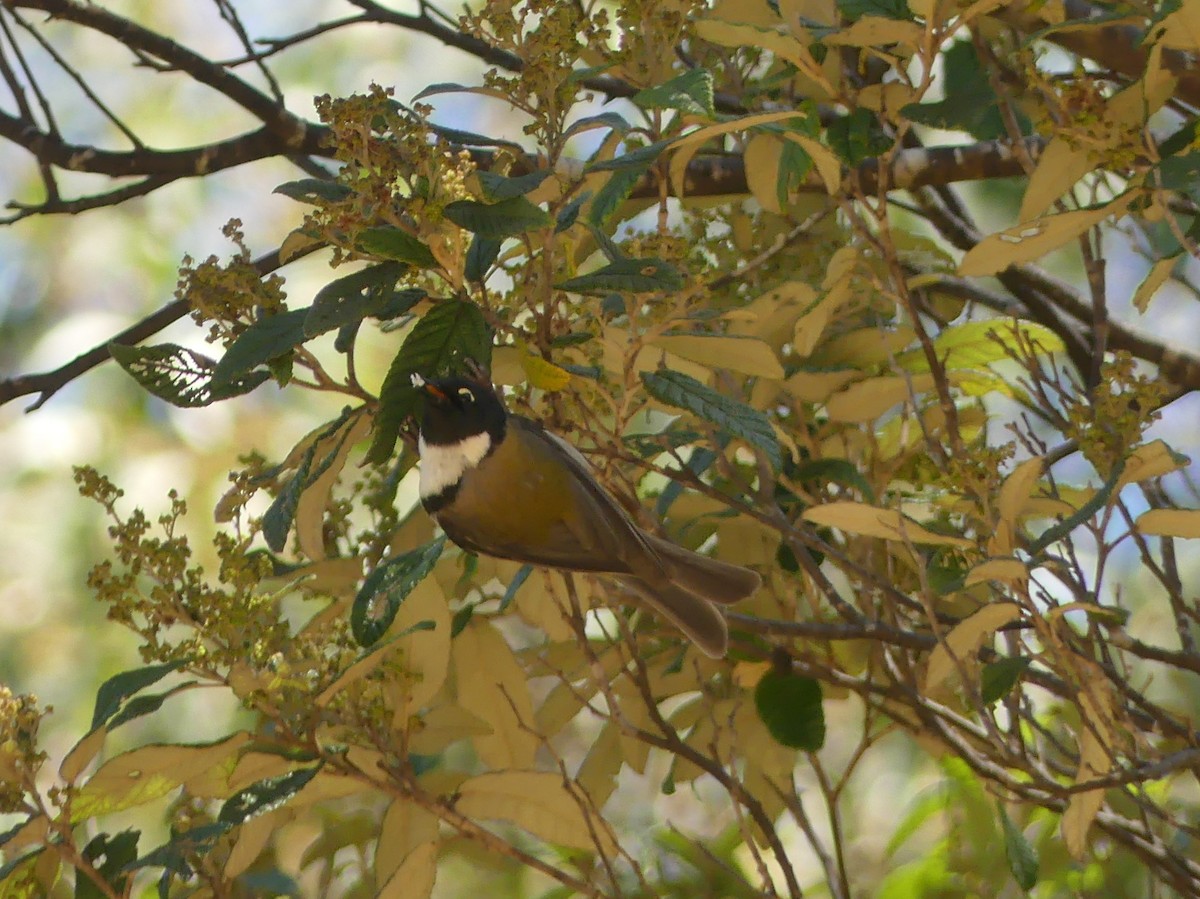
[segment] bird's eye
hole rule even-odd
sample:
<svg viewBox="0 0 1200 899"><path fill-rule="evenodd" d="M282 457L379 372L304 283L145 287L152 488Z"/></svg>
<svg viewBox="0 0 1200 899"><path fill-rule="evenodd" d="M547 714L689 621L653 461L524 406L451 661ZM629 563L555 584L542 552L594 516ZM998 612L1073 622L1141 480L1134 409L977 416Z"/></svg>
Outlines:
<svg viewBox="0 0 1200 899"><path fill-rule="evenodd" d="M457 391L458 396L470 402L475 402L475 396L472 390L467 387L460 387Z"/></svg>

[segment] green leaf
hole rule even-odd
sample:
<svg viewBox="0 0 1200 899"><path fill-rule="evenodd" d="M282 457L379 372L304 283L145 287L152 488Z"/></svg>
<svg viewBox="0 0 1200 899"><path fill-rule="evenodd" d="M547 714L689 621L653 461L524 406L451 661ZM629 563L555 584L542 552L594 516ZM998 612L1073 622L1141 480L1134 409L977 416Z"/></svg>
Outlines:
<svg viewBox="0 0 1200 899"><path fill-rule="evenodd" d="M980 369L994 362L1010 358L1010 353L1020 353L1031 347L1044 354L1064 351L1064 346L1060 337L1046 326L1021 320L995 321L984 320L968 322L946 328L935 339L933 345L937 357L947 370ZM928 372L930 368L927 355L921 350L914 350L898 356L898 364L906 371L917 373Z"/></svg>
<svg viewBox="0 0 1200 899"><path fill-rule="evenodd" d="M390 260L412 264L419 268L430 268L437 265L437 261L429 247L412 235L400 228L389 226L382 226L363 230L358 236L358 247L364 252Z"/></svg>
<svg viewBox="0 0 1200 899"><path fill-rule="evenodd" d="M550 215L521 195L498 203L489 204L471 200L460 200L445 206L444 213L446 218L463 229L486 238L497 239L514 236L549 225L552 221Z"/></svg>
<svg viewBox="0 0 1200 899"><path fill-rule="evenodd" d="M642 90L631 98L634 103L646 109L676 109L685 113L713 117L715 113L713 103L713 78L710 72L702 68L690 69L660 85Z"/></svg>
<svg viewBox="0 0 1200 899"><path fill-rule="evenodd" d="M572 123L563 134L564 138L568 138L583 132L599 128L607 128L623 135L628 133L632 127L624 117L614 112L607 112L596 115L584 117Z"/></svg>
<svg viewBox="0 0 1200 899"><path fill-rule="evenodd" d="M1037 852L1028 842L1021 831L1009 818L1002 803L996 802L1004 836L1006 856L1009 864L1009 868L1019 886L1024 890L1029 891L1037 884L1039 873L1039 858Z"/></svg>
<svg viewBox="0 0 1200 899"><path fill-rule="evenodd" d="M218 815L218 822L227 825L237 826L253 817L281 806L311 780L322 768L318 765L259 781L237 792L224 803Z"/></svg>
<svg viewBox="0 0 1200 899"><path fill-rule="evenodd" d="M313 337L350 324L356 324L369 317L381 320L390 320L404 314L427 295L425 291L417 288L395 289L396 281L408 270L408 266L395 262L383 262L329 283L318 292L305 320L304 327L306 336Z"/></svg>
<svg viewBox="0 0 1200 899"><path fill-rule="evenodd" d="M725 396L683 373L672 371L643 372L641 377L648 392L657 400L671 406L684 409L713 424L735 437L742 439L763 451L775 470L779 470L782 454L777 438L765 414L741 402Z"/></svg>
<svg viewBox="0 0 1200 899"><path fill-rule="evenodd" d="M464 276L469 283L481 283L486 277L489 270L498 256L503 242L497 239L486 238L476 234L468 250L464 268Z"/></svg>
<svg viewBox="0 0 1200 899"><path fill-rule="evenodd" d="M856 465L844 459L827 458L806 461L798 466L791 479L798 483L815 483L826 484L833 483L858 490L866 501L873 504L875 500L875 495L871 486Z"/></svg>
<svg viewBox="0 0 1200 899"><path fill-rule="evenodd" d="M853 112L832 121L827 128L826 142L842 161L852 166L881 154L891 147L892 141L884 134L875 116L868 109L856 108Z"/></svg>
<svg viewBox="0 0 1200 899"><path fill-rule="evenodd" d="M308 178L285 183L276 187L273 192L295 200L312 204L318 201L337 202L345 199L352 194L352 190L348 187L335 181L312 178Z"/></svg>
<svg viewBox="0 0 1200 899"><path fill-rule="evenodd" d="M905 0L836 0L837 9L852 22L864 16L875 16L904 21L912 21L914 17Z"/></svg>
<svg viewBox="0 0 1200 899"><path fill-rule="evenodd" d="M1005 658L999 661L985 665L981 674L980 692L983 703L989 705L1001 699L1011 691L1018 681L1021 675L1031 663L1032 658L1015 656Z"/></svg>
<svg viewBox="0 0 1200 899"><path fill-rule="evenodd" d="M445 545L446 537L440 536L429 543L403 554L384 561L369 574L355 597L351 611L351 627L353 635L361 646L368 647L374 644L390 627L402 603L416 586L428 575L438 560Z"/></svg>
<svg viewBox="0 0 1200 899"><path fill-rule="evenodd" d="M598 293L617 291L637 293L680 290L683 286L683 278L671 264L656 258L619 259L588 274L569 279L556 285L560 289L583 293Z"/></svg>
<svg viewBox="0 0 1200 899"><path fill-rule="evenodd" d="M306 308L266 315L256 321L237 337L217 364L212 377L213 384L223 388L258 366L285 355L307 339L304 325L310 310Z"/></svg>
<svg viewBox="0 0 1200 899"><path fill-rule="evenodd" d="M498 611L502 613L510 606L520 588L528 578L533 570L533 565L525 564L520 567L511 580L499 605Z"/></svg>
<svg viewBox="0 0 1200 899"><path fill-rule="evenodd" d="M375 433L366 461L375 464L383 463L391 457L401 425L416 409L419 395L411 380L413 373L432 378L460 368L466 360L472 360L486 370L490 369L491 335L481 310L472 302L461 300L444 300L428 311L412 329L392 363L380 391L379 406L374 425Z"/></svg>
<svg viewBox="0 0 1200 899"><path fill-rule="evenodd" d="M632 167L645 166L654 163L674 141L674 139L657 141L609 160L599 162L589 163L584 170L585 174L597 171L616 170Z"/></svg>
<svg viewBox="0 0 1200 899"><path fill-rule="evenodd" d="M109 678L100 686L97 692L92 722L89 730L94 730L107 722L117 713L125 699L160 680L166 675L178 670L188 664L189 658L147 666L120 673Z"/></svg>
<svg viewBox="0 0 1200 899"><path fill-rule="evenodd" d="M648 161L640 165L629 167L614 171L601 188L597 191L588 211L588 222L595 227L602 226L609 218L627 199L644 176L652 163Z"/></svg>
<svg viewBox="0 0 1200 899"><path fill-rule="evenodd" d="M108 349L112 358L149 393L175 406L183 408L196 408L250 392L269 378L269 374L264 371L248 373L214 386L214 374L217 368L216 361L202 354L175 344L169 343L146 347L110 343Z"/></svg>
<svg viewBox="0 0 1200 899"><path fill-rule="evenodd" d="M485 198L492 202L503 201L526 195L538 187L551 173L548 168L513 177L505 176L486 171L479 171L477 175Z"/></svg>
<svg viewBox="0 0 1200 899"><path fill-rule="evenodd" d="M900 113L913 122L943 129L965 131L979 140L1000 139L1008 134L999 109L999 102L988 78L987 72L969 41L961 40L954 43L942 56L944 68L943 81L945 98L938 102L905 105ZM1032 127L1027 117L1018 112L1018 122L1022 133L1029 133Z"/></svg>
<svg viewBox="0 0 1200 899"><path fill-rule="evenodd" d="M762 676L755 689L755 703L759 716L774 739L782 745L808 752L815 752L823 746L825 739L825 724L820 683L815 680L792 673L783 673L773 669Z"/></svg>
<svg viewBox="0 0 1200 899"><path fill-rule="evenodd" d="M556 217L555 234L561 233L573 225L577 219L581 207L593 194L589 191L584 191L576 196L562 208Z"/></svg>
<svg viewBox="0 0 1200 899"><path fill-rule="evenodd" d="M140 832L136 830L125 830L111 837L106 833L100 833L87 843L82 852L83 857L101 877L116 895L123 895L130 875L124 869L137 859L137 844ZM79 873L76 878L74 899L105 899L106 895L91 877Z"/></svg>

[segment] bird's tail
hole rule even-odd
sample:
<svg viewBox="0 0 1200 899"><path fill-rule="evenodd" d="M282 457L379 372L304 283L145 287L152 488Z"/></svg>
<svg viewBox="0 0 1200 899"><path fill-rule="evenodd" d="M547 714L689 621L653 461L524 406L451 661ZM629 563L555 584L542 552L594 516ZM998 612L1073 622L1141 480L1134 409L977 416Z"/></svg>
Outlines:
<svg viewBox="0 0 1200 899"><path fill-rule="evenodd" d="M648 608L665 618L677 627L709 657L722 658L727 650L728 638L727 625L721 612L713 603L692 593L678 585L664 580L652 582L631 576L620 577L621 582L634 591Z"/></svg>
<svg viewBox="0 0 1200 899"><path fill-rule="evenodd" d="M761 585L761 577L755 572L746 568L707 557L651 535L646 535L647 541L657 556L664 574L675 584L689 593L715 603L725 605L738 602L752 595Z"/></svg>

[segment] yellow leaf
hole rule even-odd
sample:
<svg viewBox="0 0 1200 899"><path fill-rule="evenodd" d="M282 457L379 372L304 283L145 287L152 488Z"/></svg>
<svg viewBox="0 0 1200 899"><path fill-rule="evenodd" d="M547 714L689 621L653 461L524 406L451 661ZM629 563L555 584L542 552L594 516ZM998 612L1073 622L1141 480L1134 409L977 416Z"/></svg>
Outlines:
<svg viewBox="0 0 1200 899"><path fill-rule="evenodd" d="M260 855L272 836L293 815L290 809L278 809L256 816L245 822L237 829L235 841L222 870L223 877L231 882L249 868Z"/></svg>
<svg viewBox="0 0 1200 899"><path fill-rule="evenodd" d="M131 808L156 800L181 786L192 777L236 755L249 738L248 734L240 732L217 743L206 745L182 745L152 744L135 749L112 758L100 767L78 791L70 808L72 822Z"/></svg>
<svg viewBox="0 0 1200 899"><path fill-rule="evenodd" d="M455 809L470 818L507 821L548 842L587 851L598 848L606 854L611 854L616 847L616 843L604 821L597 816L585 816L578 798L566 789L562 774L515 770L484 773L468 780L459 789Z"/></svg>
<svg viewBox="0 0 1200 899"><path fill-rule="evenodd" d="M1153 265L1133 295L1132 304L1140 313L1145 314L1151 300L1161 286L1170 276L1182 253L1157 260Z"/></svg>
<svg viewBox="0 0 1200 899"><path fill-rule="evenodd" d="M1192 2L1182 2L1176 11L1162 18L1153 29L1161 46L1171 49L1194 53L1200 51L1200 6Z"/></svg>
<svg viewBox="0 0 1200 899"><path fill-rule="evenodd" d="M783 369L771 348L763 341L747 337L714 336L697 334L664 334L653 338L650 343L683 358L714 368L723 368L748 375L782 380L784 374Z"/></svg>
<svg viewBox="0 0 1200 899"><path fill-rule="evenodd" d="M993 556L1007 556L1014 550L1018 521L1022 511L1044 469L1044 461L1040 456L1021 462L1006 479L999 492L997 500L997 527L988 544L988 555Z"/></svg>
<svg viewBox="0 0 1200 899"><path fill-rule="evenodd" d="M1133 198L1133 191L1102 205L1045 217L990 235L965 254L959 265L959 273L964 276L984 276L999 273L1011 265L1033 261L1064 245L1106 219L1122 215Z"/></svg>
<svg viewBox="0 0 1200 899"><path fill-rule="evenodd" d="M523 344L520 348L520 363L530 385L535 388L550 392L561 390L569 384L571 377L570 372L532 353Z"/></svg>
<svg viewBox="0 0 1200 899"><path fill-rule="evenodd" d="M420 846L435 840L438 833L437 819L430 811L405 798L398 798L389 805L381 823L375 854L374 871L377 883L385 883L397 870L405 859Z"/></svg>
<svg viewBox="0 0 1200 899"><path fill-rule="evenodd" d="M1068 139L1061 134L1051 139L1037 162L1037 166L1029 180L1018 216L1018 221L1027 222L1042 214L1080 179L1095 168L1088 148Z"/></svg>
<svg viewBox="0 0 1200 899"><path fill-rule="evenodd" d="M1008 585L1013 585L1026 581L1029 576L1029 571L1025 564L1014 558L992 558L972 568L966 576L963 583L964 587L969 587L989 581L996 581Z"/></svg>
<svg viewBox="0 0 1200 899"><path fill-rule="evenodd" d="M818 403L826 402L831 395L860 376L862 372L852 369L838 371L801 371L788 378L785 384L785 389L801 402Z"/></svg>
<svg viewBox="0 0 1200 899"><path fill-rule="evenodd" d="M342 471L355 444L366 436L370 426L370 417L364 414L356 414L333 434L317 443L313 459L314 468L319 465L324 465L330 454L334 454L326 469L314 480L304 488L297 505L294 519L298 543L303 554L313 561L324 560L327 555L325 545L324 520L332 489Z"/></svg>
<svg viewBox="0 0 1200 899"><path fill-rule="evenodd" d="M447 599L434 578L426 578L413 590L399 609L391 630L402 633L422 621L430 621L435 626L429 630L414 630L395 641L402 653L400 657L405 676L402 686L406 702L395 709L399 715L427 706L440 692L445 682L450 660L451 622Z"/></svg>
<svg viewBox="0 0 1200 899"><path fill-rule="evenodd" d="M1163 440L1154 440L1135 449L1127 459L1115 492L1130 484L1162 476L1187 466L1191 461L1188 456L1175 452Z"/></svg>
<svg viewBox="0 0 1200 899"><path fill-rule="evenodd" d="M775 135L760 133L752 136L747 145L743 154L747 183L752 194L765 211L777 214L782 213L778 188L779 170L783 147L781 140Z"/></svg>
<svg viewBox="0 0 1200 899"><path fill-rule="evenodd" d="M793 341L794 321L804 310L814 304L817 298L816 290L808 283L797 281L788 281L757 297L748 304L727 314L726 319L730 322L729 329L732 334L756 337L763 340L778 354L784 344Z"/></svg>
<svg viewBox="0 0 1200 899"><path fill-rule="evenodd" d="M1200 539L1200 510L1153 509L1141 515L1136 522L1137 530L1143 534L1168 537Z"/></svg>
<svg viewBox="0 0 1200 899"><path fill-rule="evenodd" d="M711 140L731 133L743 131L759 125L799 118L795 110L777 112L752 114L718 124L704 126L676 140L671 146L672 155L668 170L671 183L676 196L682 199L685 195L685 179L687 167L693 157L703 144Z"/></svg>
<svg viewBox="0 0 1200 899"><path fill-rule="evenodd" d="M806 44L795 37L777 30L758 27L754 25L730 22L707 17L695 23L696 34L704 40L723 46L736 47L743 46L760 47L793 64L806 74L813 75L819 73L819 67L809 51ZM789 117L796 117L794 110Z"/></svg>
<svg viewBox="0 0 1200 899"><path fill-rule="evenodd" d="M861 370L873 365L889 362L913 343L916 338L914 330L906 325L893 329L882 329L878 327L861 328L844 333L824 343L814 352L812 357L814 362L828 367L851 365Z"/></svg>
<svg viewBox="0 0 1200 899"><path fill-rule="evenodd" d="M273 753L252 751L247 751L225 772L223 781L219 781L214 794L209 786L210 781L215 781L215 777L207 778L198 786L189 781L189 791L206 797L224 795L244 788L263 779L284 775L308 764ZM227 766L221 766L218 771L222 770Z"/></svg>
<svg viewBox="0 0 1200 899"><path fill-rule="evenodd" d="M440 845L438 841L430 841L420 845L411 851L375 895L377 899L420 899L431 895L436 880L437 868L437 857Z"/></svg>
<svg viewBox="0 0 1200 899"><path fill-rule="evenodd" d="M107 735L107 726L101 726L90 732L74 746L64 759L59 768L59 776L68 783L74 782L100 751Z"/></svg>
<svg viewBox="0 0 1200 899"><path fill-rule="evenodd" d="M956 671L956 663L970 665L976 652L999 628L1020 616L1020 607L1011 603L999 603L985 606L950 630L931 653L925 676L923 692L931 693Z"/></svg>
<svg viewBox="0 0 1200 899"><path fill-rule="evenodd" d="M1067 850L1074 859L1083 861L1087 852L1087 835L1091 825L1103 804L1105 789L1099 788L1072 794L1062 818L1062 832ZM1083 725L1079 737L1079 752L1080 762L1076 776L1076 783L1089 781L1106 775L1111 768L1109 753L1093 728Z"/></svg>
<svg viewBox="0 0 1200 899"><path fill-rule="evenodd" d="M812 507L803 514L804 519L818 525L832 527L851 533L888 540L906 541L918 544L955 546L965 548L975 547L972 542L963 538L931 532L896 511L848 501L840 501Z"/></svg>
<svg viewBox="0 0 1200 899"><path fill-rule="evenodd" d="M458 740L491 734L492 727L478 716L457 705L441 705L414 717L409 727L409 750L422 755L435 755Z"/></svg>
<svg viewBox="0 0 1200 899"><path fill-rule="evenodd" d="M788 132L784 136L788 139L800 145L812 159L816 170L827 192L831 196L837 195L841 189L842 175L842 165L837 156L828 148L813 138L792 132Z"/></svg>
<svg viewBox="0 0 1200 899"><path fill-rule="evenodd" d="M794 352L799 356L804 357L811 355L834 316L852 297L850 277L846 276L834 283L819 301L804 312L796 322L792 340Z"/></svg>
<svg viewBox="0 0 1200 899"><path fill-rule="evenodd" d="M876 419L895 406L914 399L921 394L933 389L936 382L933 374L918 374L909 376L894 375L869 378L856 382L829 399L826 405L830 420L842 422L868 422Z"/></svg>
<svg viewBox="0 0 1200 899"><path fill-rule="evenodd" d="M281 264L285 264L313 247L319 246L323 243L318 239L311 237L300 230L294 230L288 234L280 246L278 255Z"/></svg>
<svg viewBox="0 0 1200 899"><path fill-rule="evenodd" d="M564 574L538 571L531 575L517 593L514 604L516 613L525 621L545 634L552 641L570 640L574 633L564 615L563 604L568 594L561 585ZM575 582L581 600L586 606L593 591L591 580L585 577L576 577ZM517 566L513 565L514 574Z"/></svg>
<svg viewBox="0 0 1200 899"><path fill-rule="evenodd" d="M530 731L534 717L525 677L511 650L497 631L477 617L452 642L459 704L492 726L492 734L476 737L473 742L482 762L495 769L532 767L539 741Z"/></svg>
<svg viewBox="0 0 1200 899"><path fill-rule="evenodd" d="M576 775L578 787L596 808L602 807L616 788L618 775L624 763L619 732L612 722L606 722L599 735L593 740L583 761L580 765Z"/></svg>
<svg viewBox="0 0 1200 899"><path fill-rule="evenodd" d="M822 44L833 46L872 47L881 47L893 44L902 44L914 49L919 47L924 36L924 29L915 23L877 16L865 15L848 27L823 37Z"/></svg>

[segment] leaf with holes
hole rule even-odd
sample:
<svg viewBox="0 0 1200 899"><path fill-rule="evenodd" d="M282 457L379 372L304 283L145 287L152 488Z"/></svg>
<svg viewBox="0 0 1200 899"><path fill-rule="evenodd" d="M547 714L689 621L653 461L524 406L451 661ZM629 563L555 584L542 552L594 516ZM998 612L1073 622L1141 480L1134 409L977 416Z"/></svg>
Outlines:
<svg viewBox="0 0 1200 899"><path fill-rule="evenodd" d="M588 274L569 279L554 285L560 289L582 293L600 293L614 291L636 293L680 290L683 286L683 278L671 264L656 258L619 259Z"/></svg>
<svg viewBox="0 0 1200 899"><path fill-rule="evenodd" d="M189 349L170 343L149 347L131 346L113 343L108 346L111 357L149 393L177 407L196 408L250 392L270 377L266 371L251 372L217 385L213 384L217 363L213 359Z"/></svg>
<svg viewBox="0 0 1200 899"><path fill-rule="evenodd" d="M366 578L354 600L351 612L351 627L353 635L361 646L368 647L375 643L390 627L403 601L430 572L440 557L445 545L445 537L442 536L416 549L384 561Z"/></svg>

